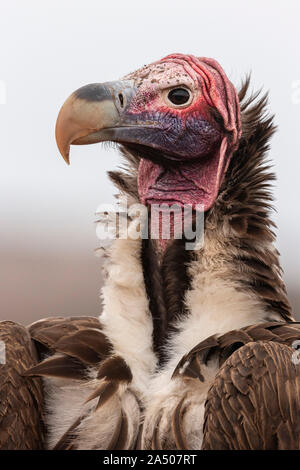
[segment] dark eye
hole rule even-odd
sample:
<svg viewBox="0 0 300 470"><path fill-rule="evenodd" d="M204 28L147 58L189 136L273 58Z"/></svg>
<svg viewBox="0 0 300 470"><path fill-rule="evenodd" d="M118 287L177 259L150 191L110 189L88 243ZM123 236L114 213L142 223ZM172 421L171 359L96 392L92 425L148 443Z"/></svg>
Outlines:
<svg viewBox="0 0 300 470"><path fill-rule="evenodd" d="M175 105L179 106L180 105L186 104L190 99L190 93L187 89L183 88L176 88L169 91L168 96L169 101Z"/></svg>

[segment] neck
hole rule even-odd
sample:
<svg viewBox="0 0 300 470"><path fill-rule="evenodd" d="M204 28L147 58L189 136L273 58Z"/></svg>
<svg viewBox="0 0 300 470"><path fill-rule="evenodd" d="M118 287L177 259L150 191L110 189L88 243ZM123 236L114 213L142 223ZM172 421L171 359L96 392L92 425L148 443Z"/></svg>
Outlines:
<svg viewBox="0 0 300 470"><path fill-rule="evenodd" d="M275 236L272 230L274 226L270 216L272 198L270 192L270 186L274 177L265 161L265 154L268 149L268 142L274 131L272 120L263 118L266 97L252 105L252 98L243 103L248 86L247 82L240 92L243 132L238 149L234 154L214 205L205 215L204 246L199 252L185 251L184 240L171 240L163 251L156 240L143 240L142 258L145 281L154 327L153 340L156 351L161 351L167 337L174 329L174 320L187 314L186 294L191 287L193 279L200 270L203 274L204 282L208 271L211 275L212 283L215 279L234 284L239 291L247 293L262 306L267 318L268 313L289 321L293 319L284 284L281 278L281 270L278 253L274 246ZM130 174L113 173L111 177L123 191L138 199L137 176L139 157L129 154L123 149L124 154L131 164Z"/></svg>
<svg viewBox="0 0 300 470"><path fill-rule="evenodd" d="M205 215L204 245L202 250L194 253L186 252L183 241L175 240L169 242L165 250L157 249L156 242L150 241L148 245L147 263L144 264L151 307L157 327L155 331L157 346L164 343L166 337L172 330L172 320L186 314L186 309L184 299L191 282L191 271L190 266L194 259L200 264L203 271L209 271L214 277L236 283L240 289L254 296L260 302L271 319L274 313L284 320L289 321L293 319L284 284L281 277L279 254L274 246L275 236L273 231L274 225L270 217L272 197L269 190L274 177L264 161L268 141L274 131L271 119L256 123L255 131L241 141L238 151L234 154L215 204ZM161 293L157 299L157 292Z"/></svg>

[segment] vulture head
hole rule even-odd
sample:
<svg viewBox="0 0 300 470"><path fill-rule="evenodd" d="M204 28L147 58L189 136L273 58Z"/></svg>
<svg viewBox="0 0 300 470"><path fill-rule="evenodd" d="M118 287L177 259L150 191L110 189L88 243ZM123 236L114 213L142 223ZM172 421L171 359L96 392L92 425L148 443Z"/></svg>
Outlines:
<svg viewBox="0 0 300 470"><path fill-rule="evenodd" d="M217 197L233 154L238 146L241 133L241 124L239 100L235 89L218 62L212 59L195 57L191 55L173 54L146 66L116 82L96 83L84 86L73 93L64 104L59 114L56 129L56 136L59 149L65 160L69 163L70 145L77 145L108 141L113 141L121 145L126 155L138 162L136 183L139 200L146 205L167 203L182 206L186 204L199 207L205 211L211 208Z"/></svg>

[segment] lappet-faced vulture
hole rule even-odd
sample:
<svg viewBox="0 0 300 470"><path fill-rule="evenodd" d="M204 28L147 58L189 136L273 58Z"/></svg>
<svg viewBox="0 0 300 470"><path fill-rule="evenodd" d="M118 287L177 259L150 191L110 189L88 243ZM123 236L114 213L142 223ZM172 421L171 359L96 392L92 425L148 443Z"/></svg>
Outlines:
<svg viewBox="0 0 300 470"><path fill-rule="evenodd" d="M249 80L245 80L238 94L217 61L174 53L129 75L118 81L87 85L74 92L63 105L57 119L56 136L59 150L68 163L71 145L111 141L116 143L127 163L126 169L108 173L119 189L122 201L119 217L123 224L116 237L103 251L106 280L102 291L103 311L99 319L90 317L44 319L26 328L6 322L1 323L1 334L8 351L0 376L0 442L2 448L111 449L300 449L300 367L296 349L300 336L300 327L294 320L284 286L270 213L271 205L270 183L274 178L264 158L275 126L265 112L267 97L247 96ZM171 207L169 234L164 232L165 216ZM103 214L101 219L106 224L110 214ZM124 195L128 200L124 210Z"/></svg>

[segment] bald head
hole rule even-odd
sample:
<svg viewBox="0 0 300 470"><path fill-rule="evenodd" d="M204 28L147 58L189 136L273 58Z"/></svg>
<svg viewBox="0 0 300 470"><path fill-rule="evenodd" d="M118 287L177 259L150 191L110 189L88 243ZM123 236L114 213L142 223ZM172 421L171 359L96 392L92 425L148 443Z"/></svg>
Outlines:
<svg viewBox="0 0 300 470"><path fill-rule="evenodd" d="M57 124L57 141L63 155L67 160L70 144L85 144L110 140L123 144L140 156L138 184L141 201L146 204L157 203L202 204L205 211L212 206L217 196L232 154L237 147L241 133L239 104L236 91L219 64L213 59L199 58L189 55L173 54L127 75L121 81L89 85L78 90L67 100L60 113Z"/></svg>

